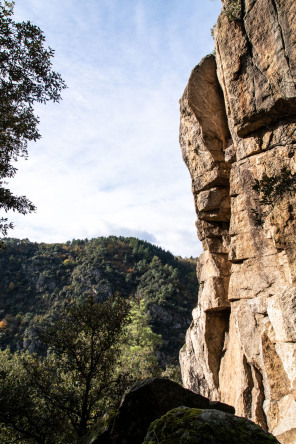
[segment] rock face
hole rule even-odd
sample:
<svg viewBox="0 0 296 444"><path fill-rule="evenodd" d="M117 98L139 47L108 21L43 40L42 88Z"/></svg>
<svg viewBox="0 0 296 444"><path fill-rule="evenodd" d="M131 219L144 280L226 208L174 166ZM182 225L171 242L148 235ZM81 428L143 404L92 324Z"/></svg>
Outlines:
<svg viewBox="0 0 296 444"><path fill-rule="evenodd" d="M186 444L203 444L207 443L224 444L273 444L280 443L275 437L247 419L239 417L223 412L215 410L205 410L183 407L182 406L168 412L163 416L152 423L149 428L143 444L175 444L179 443Z"/></svg>
<svg viewBox="0 0 296 444"><path fill-rule="evenodd" d="M275 435L283 443L296 443L296 195L287 195L275 207L266 219L263 229L255 226L252 210L258 206L258 196L252 187L256 179L277 174L286 166L296 173L296 0L232 0L225 1L215 29L216 56L206 56L192 72L180 104L181 112L180 141L184 160L188 167L192 178L192 188L197 216L198 235L203 244L204 251L200 257L197 270L200 286L198 306L193 310L193 320L186 337L186 343L180 353L183 382L186 387L207 397L234 405L238 415L251 419ZM236 7L236 16L232 15L231 5Z"/></svg>

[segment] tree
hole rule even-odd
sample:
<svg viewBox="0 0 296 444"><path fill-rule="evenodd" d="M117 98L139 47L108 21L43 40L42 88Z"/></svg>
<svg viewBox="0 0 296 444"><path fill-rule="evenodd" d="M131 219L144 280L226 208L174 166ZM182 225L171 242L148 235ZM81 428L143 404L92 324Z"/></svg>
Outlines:
<svg viewBox="0 0 296 444"><path fill-rule="evenodd" d="M28 22L17 23L12 19L14 3L4 0L0 0L0 206L6 213L10 210L25 214L36 210L35 206L24 196L15 196L6 186L6 179L14 177L18 169L12 164L20 157L28 157L27 145L29 141L35 141L41 137L37 127L39 120L34 114L33 106L35 102L44 103L51 101L58 102L61 97L60 93L66 86L60 75L52 70L51 60L54 54L53 49L44 47L45 36L40 28ZM0 232L6 236L8 228L13 228L13 224L8 222L8 218L0 217Z"/></svg>
<svg viewBox="0 0 296 444"><path fill-rule="evenodd" d="M6 444L21 442L25 444L71 444L84 442L93 428L103 428L106 420L117 407L125 390L137 381L156 376L168 376L179 381L179 369L175 366L169 366L164 373L158 364L156 353L162 343L161 336L152 332L143 300L129 303L124 299L112 298L100 303L90 296L79 302L71 302L67 309L59 315L54 324L35 326L39 340L39 349L45 356L20 352L0 351L0 441Z"/></svg>
<svg viewBox="0 0 296 444"><path fill-rule="evenodd" d="M64 439L63 428L67 421L65 414L57 409L52 403L47 403L45 408L45 399L38 391L38 385L36 380L32 379L32 372L28 372L27 369L36 365L36 356L32 356L27 352L23 354L18 352L12 354L9 349L0 352L0 437L1 443L10 444L16 442L30 444L58 443L60 438Z"/></svg>
<svg viewBox="0 0 296 444"><path fill-rule="evenodd" d="M122 330L129 320L128 316L129 306L125 300L112 298L104 303L97 303L92 296L80 303L74 302L63 315L57 319L55 325L39 329L39 338L48 348L48 355L43 359L35 355L1 352L0 361L0 421L3 425L2 442L9 443L19 440L23 443L81 443L89 431L98 421L106 411L116 404L122 393L124 385L124 375L117 371Z"/></svg>
<svg viewBox="0 0 296 444"><path fill-rule="evenodd" d="M149 315L146 303L140 299L130 303L130 322L124 327L123 332L122 345L120 349L121 355L119 363L119 371L124 373L130 375L130 384L145 379L155 377L166 377L178 383L182 384L180 364L176 361L168 364L165 369L161 368L157 357L157 353L161 348L163 341L162 336L153 332L149 322Z"/></svg>
<svg viewBox="0 0 296 444"><path fill-rule="evenodd" d="M162 341L161 335L154 333L151 328L148 321L148 316L143 299L137 302L132 302L130 312L130 321L125 327L123 331L123 335L121 351L120 366L121 372L124 368L124 372L129 374L134 381L139 380L159 375L160 375L161 369L159 366L156 355L156 351L160 348Z"/></svg>

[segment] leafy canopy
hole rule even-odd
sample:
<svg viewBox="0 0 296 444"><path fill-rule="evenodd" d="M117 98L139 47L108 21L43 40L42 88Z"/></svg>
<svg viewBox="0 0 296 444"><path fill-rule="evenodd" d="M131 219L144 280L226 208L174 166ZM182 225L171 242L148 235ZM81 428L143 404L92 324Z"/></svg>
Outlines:
<svg viewBox="0 0 296 444"><path fill-rule="evenodd" d="M161 335L154 333L150 327L147 310L144 301L140 299L137 301L132 301L130 304L130 322L123 328L123 333L120 362L120 369L131 376L131 379L138 380L149 378L155 376L159 376L161 373L161 369L159 366L155 352L159 349L162 344L162 339Z"/></svg>
<svg viewBox="0 0 296 444"><path fill-rule="evenodd" d="M112 298L102 303L97 303L92 296L81 302L71 304L66 312L59 317L54 326L39 329L39 338L48 348L48 353L45 358L27 353L17 353L11 354L8 350L0 352L0 417L1 429L0 434L1 442L12 443L13 439L25 443L80 443L86 436L89 431L110 407L116 404L124 388L124 375L118 371L120 343L124 326L129 322L129 305L125 300Z"/></svg>
<svg viewBox="0 0 296 444"><path fill-rule="evenodd" d="M54 49L44 47L45 36L40 28L28 22L17 23L12 19L14 3L0 0L0 135L0 208L7 212L11 210L24 214L37 210L35 206L24 196L15 196L6 186L6 179L14 177L17 170L13 163L20 157L27 157L28 153L27 149L28 141L35 141L41 137L37 127L39 120L34 114L33 104L36 102L43 103L50 101L58 102L61 97L60 93L66 86L60 75L52 70L51 60L54 54ZM13 224L8 222L8 218L0 217L0 232L6 236L8 228L13 228Z"/></svg>
<svg viewBox="0 0 296 444"><path fill-rule="evenodd" d="M175 318L179 323L191 310L191 300L195 300L196 288L190 290L191 274L195 277L194 264L177 260L171 254L145 242L132 238L121 238L109 237L51 245L32 243L27 240L6 239L7 249L0 252L2 268L1 283L3 319L0 328L1 343L3 348L9 344L13 350L23 348L39 354L0 352L0 441L4 443L21 442L25 444L40 442L45 443L66 443L85 442L81 437L103 427L118 404L125 389L136 381L157 375L167 376L180 382L180 368L172 363L163 371L157 360L165 366L175 354L171 352L178 348L180 332L185 330L186 323L174 330ZM155 316L159 316L157 324L158 328L154 330ZM124 296L121 300L111 294ZM71 261L64 263L67 258Z"/></svg>
<svg viewBox="0 0 296 444"><path fill-rule="evenodd" d="M170 361L178 360L178 355L184 340L183 336L191 321L191 312L196 303L198 286L194 261L178 258L156 246L137 239L110 236L87 240L74 240L65 244L37 244L25 239L4 239L6 250L0 252L2 272L0 276L0 320L6 321L6 328L0 330L1 344L2 348L9 346L12 351L21 348L28 349L32 352L38 352L38 344L35 337L35 324L54 321L56 314L62 312L67 304L73 300L80 300L92 294L104 301L113 294L119 294L126 299L142 299L149 317L149 323L154 333L162 335L163 341L158 356L163 367Z"/></svg>
<svg viewBox="0 0 296 444"><path fill-rule="evenodd" d="M2 443L20 442L28 444L35 443L83 443L93 429L103 428L106 420L118 405L124 391L135 382L150 377L162 375L178 376L175 367L171 366L167 373L163 373L157 362L155 353L161 344L161 336L152 332L148 322L148 317L142 301L127 301L121 298L112 298L100 303L90 296L81 302L74 302L69 305L65 313L61 314L54 325L37 327L39 340L47 347L47 355L43 357L35 354L17 352L12 353L7 349L0 352L0 439Z"/></svg>

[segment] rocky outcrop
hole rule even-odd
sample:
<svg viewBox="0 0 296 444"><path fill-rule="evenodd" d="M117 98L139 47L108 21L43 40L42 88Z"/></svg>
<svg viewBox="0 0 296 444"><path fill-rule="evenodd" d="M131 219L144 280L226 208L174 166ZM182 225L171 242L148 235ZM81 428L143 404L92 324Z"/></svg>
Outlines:
<svg viewBox="0 0 296 444"><path fill-rule="evenodd" d="M197 216L198 235L203 244L204 251L199 259L197 273L200 285L198 306L193 310L193 320L186 337L186 343L179 354L184 385L202 395L234 405L238 414L254 421L277 436L281 443L296 443L296 250L295 195L287 195L274 208L266 219L263 229L255 225L252 210L258 208L257 195L253 188L256 179L277 174L286 166L296 173L296 4L294 0L225 0L215 31L216 56L206 56L192 72L180 104L181 112L180 141L184 159L192 176L192 188Z"/></svg>
<svg viewBox="0 0 296 444"><path fill-rule="evenodd" d="M225 444L273 444L280 443L276 438L249 420L216 410L205 410L189 408L181 406L168 412L163 416L152 423L149 428L143 444L172 444L176 443L189 444L202 444L206 443Z"/></svg>
<svg viewBox="0 0 296 444"><path fill-rule="evenodd" d="M210 402L209 399L185 389L180 385L168 379L162 378L149 379L137 384L129 391L124 395L119 408L108 430L104 432L96 438L90 440L88 444L142 444L149 426L151 422L160 417L173 408L180 406L186 406L198 409L206 409L225 412L231 416L235 411L233 407L219 402Z"/></svg>

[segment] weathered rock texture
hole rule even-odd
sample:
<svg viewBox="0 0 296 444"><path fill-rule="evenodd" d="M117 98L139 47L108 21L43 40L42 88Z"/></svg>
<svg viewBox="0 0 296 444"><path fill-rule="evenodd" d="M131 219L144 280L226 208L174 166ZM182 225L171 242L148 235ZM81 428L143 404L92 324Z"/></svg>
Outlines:
<svg viewBox="0 0 296 444"><path fill-rule="evenodd" d="M184 158L192 178L192 187L197 215L197 230L205 250L199 259L197 274L200 283L199 302L193 313L193 321L187 333L186 344L180 352L183 381L186 387L203 395L235 406L236 414L251 419L274 434L283 443L296 443L296 197L289 195L277 204L266 220L263 229L255 226L252 211L257 205L256 194L251 185L265 174L272 175L279 173L284 165L289 167L293 173L296 168L296 0L233 0L225 2L215 30L216 56L206 56L192 72L180 104L181 112L180 141ZM227 14L229 3L241 5L241 12L234 18Z"/></svg>

